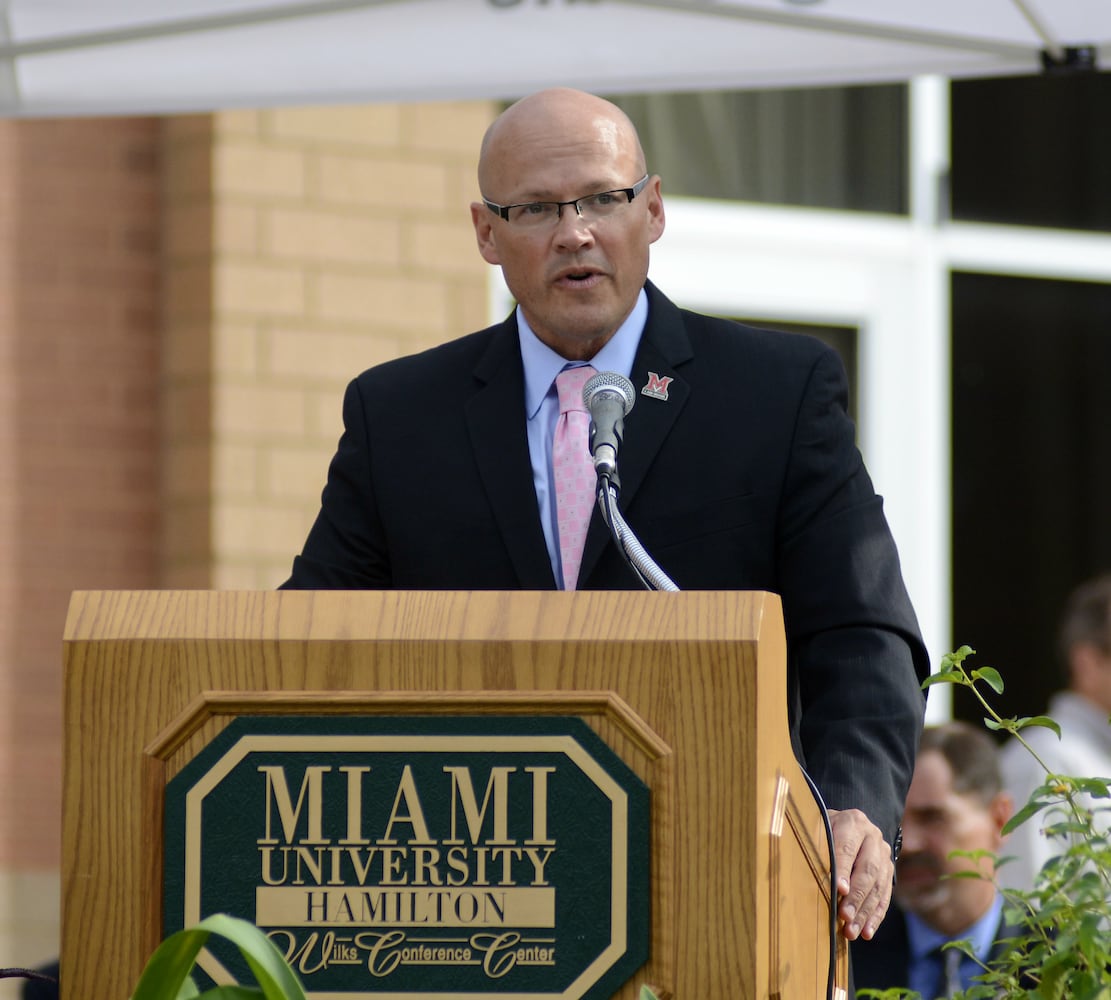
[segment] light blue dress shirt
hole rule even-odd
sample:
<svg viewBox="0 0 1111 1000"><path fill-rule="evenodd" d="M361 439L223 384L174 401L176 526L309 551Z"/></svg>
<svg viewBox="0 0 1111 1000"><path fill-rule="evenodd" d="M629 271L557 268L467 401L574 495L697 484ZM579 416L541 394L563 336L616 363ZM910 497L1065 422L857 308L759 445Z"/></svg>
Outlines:
<svg viewBox="0 0 1111 1000"><path fill-rule="evenodd" d="M518 306L516 312L525 381L525 414L532 471L543 532L557 585L564 590L564 585L558 541L555 497L552 487L552 440L559 413L558 398L554 383L555 378L564 368L578 366L581 362L569 362L538 339ZM616 372L629 377L648 313L647 294L642 288L633 310L614 335L589 362L598 372Z"/></svg>
<svg viewBox="0 0 1111 1000"><path fill-rule="evenodd" d="M910 959L908 974L908 988L917 992L926 1000L931 1000L941 994L943 983L939 965L929 956L948 941L968 940L977 958L985 964L992 949L1002 913L1003 897L997 893L991 907L981 918L964 931L952 936L945 935L930 927L912 913L905 913ZM959 970L962 990L971 987L973 977L983 972L982 966L967 956L962 955Z"/></svg>

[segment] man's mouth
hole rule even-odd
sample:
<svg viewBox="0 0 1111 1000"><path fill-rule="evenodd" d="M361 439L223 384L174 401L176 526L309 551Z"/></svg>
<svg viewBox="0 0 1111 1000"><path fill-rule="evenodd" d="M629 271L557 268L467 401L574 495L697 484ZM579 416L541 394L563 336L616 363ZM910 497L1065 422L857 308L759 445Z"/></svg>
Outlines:
<svg viewBox="0 0 1111 1000"><path fill-rule="evenodd" d="M932 858L921 856L904 857L897 862L897 881L903 883L914 883L918 884L929 881L935 881L941 877L942 871Z"/></svg>
<svg viewBox="0 0 1111 1000"><path fill-rule="evenodd" d="M569 269L557 274L556 283L567 286L588 287L598 283L603 275L597 270L588 268Z"/></svg>

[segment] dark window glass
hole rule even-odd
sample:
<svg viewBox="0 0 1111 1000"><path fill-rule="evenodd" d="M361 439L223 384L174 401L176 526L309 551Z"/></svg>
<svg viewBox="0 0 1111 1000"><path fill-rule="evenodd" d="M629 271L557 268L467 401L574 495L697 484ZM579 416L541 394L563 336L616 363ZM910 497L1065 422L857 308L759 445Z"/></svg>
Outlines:
<svg viewBox="0 0 1111 1000"><path fill-rule="evenodd" d="M995 703L1003 716L1040 714L1050 693L1063 685L1055 654L1056 628L1065 597L1076 584L1111 567L1111 398L1107 388L1111 364L1111 285L959 273L952 278L953 641L978 650L971 666L993 666L1003 674L1006 690ZM954 702L955 714L977 723L984 713L958 690Z"/></svg>
<svg viewBox="0 0 1111 1000"><path fill-rule="evenodd" d="M951 84L952 172L952 214L960 220L1091 230L1111 231L1111 73L957 81Z"/></svg>
<svg viewBox="0 0 1111 1000"><path fill-rule="evenodd" d="M661 174L665 194L835 209L905 214L908 210L907 177L907 91L904 85L614 96L637 125L651 172Z"/></svg>

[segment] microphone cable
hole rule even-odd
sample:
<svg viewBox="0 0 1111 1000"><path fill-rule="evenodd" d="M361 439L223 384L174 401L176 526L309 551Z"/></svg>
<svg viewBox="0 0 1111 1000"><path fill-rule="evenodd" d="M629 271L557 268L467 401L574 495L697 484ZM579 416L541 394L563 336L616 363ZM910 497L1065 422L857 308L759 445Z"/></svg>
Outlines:
<svg viewBox="0 0 1111 1000"><path fill-rule="evenodd" d="M817 786L804 767L800 764L800 770L813 795L821 816L826 837L830 860L829 873L829 893L828 938L829 952L827 975L826 996L827 1000L835 1000L836 959L837 949L837 918L838 904L835 847L831 823L826 805Z"/></svg>
<svg viewBox="0 0 1111 1000"><path fill-rule="evenodd" d="M679 592L679 588L648 554L625 521L617 506L618 490L613 476L600 472L597 483L597 499L604 521L609 529L619 553L638 579L647 590L657 591Z"/></svg>

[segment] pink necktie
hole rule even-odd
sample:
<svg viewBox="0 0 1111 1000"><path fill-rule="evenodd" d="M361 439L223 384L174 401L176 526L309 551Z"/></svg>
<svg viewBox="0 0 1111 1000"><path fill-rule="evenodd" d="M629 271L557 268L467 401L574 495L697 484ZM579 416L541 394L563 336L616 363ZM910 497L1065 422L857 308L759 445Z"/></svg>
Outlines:
<svg viewBox="0 0 1111 1000"><path fill-rule="evenodd" d="M589 433L590 417L583 404L582 391L584 383L597 372L590 365L563 370L555 379L560 409L553 440L553 473L556 496L558 530L564 589L575 590L587 531L594 504L596 477L589 449Z"/></svg>

